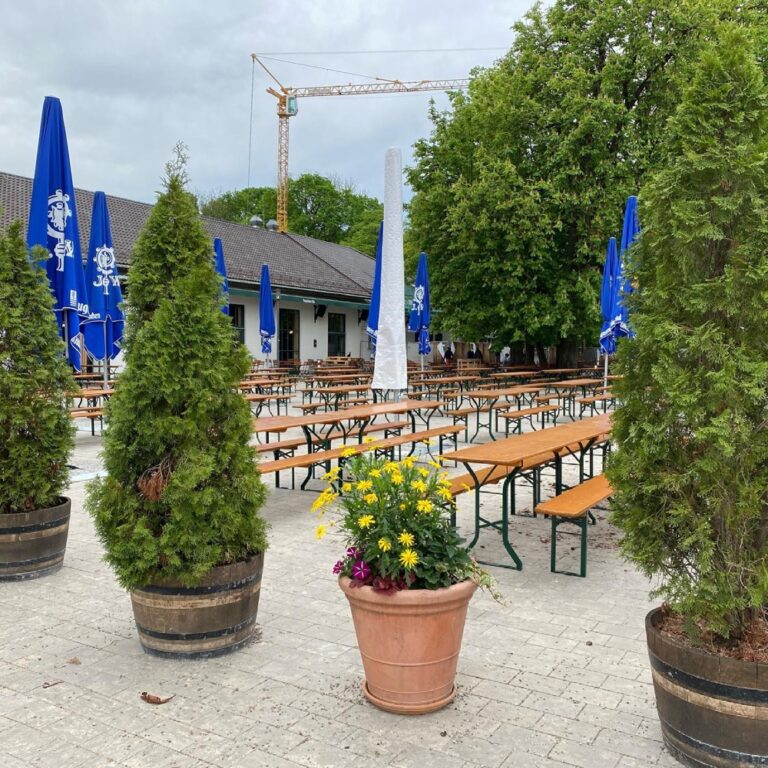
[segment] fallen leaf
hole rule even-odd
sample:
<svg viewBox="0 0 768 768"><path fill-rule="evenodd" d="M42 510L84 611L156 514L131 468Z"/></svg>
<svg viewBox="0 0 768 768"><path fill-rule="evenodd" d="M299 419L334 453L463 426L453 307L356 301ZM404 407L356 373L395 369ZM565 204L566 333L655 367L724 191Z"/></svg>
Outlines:
<svg viewBox="0 0 768 768"><path fill-rule="evenodd" d="M167 698L163 698L145 691L140 693L140 698L147 703L155 705L165 704L175 697L175 694Z"/></svg>
<svg viewBox="0 0 768 768"><path fill-rule="evenodd" d="M63 680L55 680L51 681L45 681L42 685L43 689L47 688L60 684L64 682Z"/></svg>
<svg viewBox="0 0 768 768"><path fill-rule="evenodd" d="M79 658L75 656L67 660L67 663L73 665L80 665L81 663L80 659Z"/></svg>

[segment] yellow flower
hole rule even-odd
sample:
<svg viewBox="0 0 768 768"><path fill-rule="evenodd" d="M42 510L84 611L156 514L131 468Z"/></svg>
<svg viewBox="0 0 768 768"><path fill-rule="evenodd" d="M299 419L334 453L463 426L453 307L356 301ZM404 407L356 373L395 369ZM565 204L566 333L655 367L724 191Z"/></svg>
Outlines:
<svg viewBox="0 0 768 768"><path fill-rule="evenodd" d="M320 493L311 506L311 511L317 511L333 502L338 496L338 494L333 492L332 488L329 488Z"/></svg>
<svg viewBox="0 0 768 768"><path fill-rule="evenodd" d="M375 524L375 518L371 515L363 515L358 518L357 522L360 528L365 529Z"/></svg>
<svg viewBox="0 0 768 768"><path fill-rule="evenodd" d="M339 478L340 471L340 467L335 467L323 475L322 479L328 481L334 481Z"/></svg>
<svg viewBox="0 0 768 768"><path fill-rule="evenodd" d="M372 469L369 473L369 477L374 478L379 478L381 475L381 471L377 469Z"/></svg>
<svg viewBox="0 0 768 768"><path fill-rule="evenodd" d="M423 439L421 442L428 446L430 446L434 444L434 441L430 440L432 439L426 438L428 439Z"/></svg>
<svg viewBox="0 0 768 768"><path fill-rule="evenodd" d="M383 552L387 552L391 550L392 545L388 538L383 537L378 540L378 545L379 549Z"/></svg>
<svg viewBox="0 0 768 768"><path fill-rule="evenodd" d="M437 492L439 496L445 500L449 501L453 498L453 494L451 492L448 488L440 488Z"/></svg>
<svg viewBox="0 0 768 768"><path fill-rule="evenodd" d="M426 479L429 475L430 473L428 469L424 468L419 468L418 471L421 476Z"/></svg>
<svg viewBox="0 0 768 768"><path fill-rule="evenodd" d="M429 460L428 463L429 465L438 470L442 469L442 465L441 460L439 457L438 460Z"/></svg>
<svg viewBox="0 0 768 768"><path fill-rule="evenodd" d="M409 548L402 551L399 557L400 562L406 569L410 569L414 567L419 561L419 557L417 553L413 550Z"/></svg>
<svg viewBox="0 0 768 768"><path fill-rule="evenodd" d="M315 531L315 535L316 539L321 540L326 535L327 531L327 525L321 524L316 527Z"/></svg>
<svg viewBox="0 0 768 768"><path fill-rule="evenodd" d="M371 490L373 486L372 482L369 480L362 480L357 483L357 489L363 492Z"/></svg>
<svg viewBox="0 0 768 768"><path fill-rule="evenodd" d="M408 456L402 460L402 464L407 468L411 468L415 465L416 461L416 457L412 456Z"/></svg>
<svg viewBox="0 0 768 768"><path fill-rule="evenodd" d="M346 458L356 455L358 453L358 449L350 446L351 447L345 447L341 452L341 457Z"/></svg>
<svg viewBox="0 0 768 768"><path fill-rule="evenodd" d="M410 547L414 544L415 540L413 534L403 531L398 537L398 542L405 546Z"/></svg>
<svg viewBox="0 0 768 768"><path fill-rule="evenodd" d="M426 484L421 480L416 480L411 483L411 488L420 492L426 492L427 488Z"/></svg>
<svg viewBox="0 0 768 768"><path fill-rule="evenodd" d="M406 504L404 503L400 503L399 505L399 509L402 511L404 511L406 508Z"/></svg>
<svg viewBox="0 0 768 768"><path fill-rule="evenodd" d="M369 493L364 496L363 499L364 500L366 504L372 504L379 500L377 494L373 493Z"/></svg>
<svg viewBox="0 0 768 768"><path fill-rule="evenodd" d="M391 474L391 480L394 485L401 485L404 481L403 475L399 472Z"/></svg>
<svg viewBox="0 0 768 768"><path fill-rule="evenodd" d="M428 500L419 500L417 503L417 512L428 513L433 510L433 503Z"/></svg>
<svg viewBox="0 0 768 768"><path fill-rule="evenodd" d="M365 436L362 441L364 444L368 444L375 441L375 438L371 436Z"/></svg>
<svg viewBox="0 0 768 768"><path fill-rule="evenodd" d="M353 487L351 483L347 482L346 482L342 484L342 492L347 493L351 492Z"/></svg>
<svg viewBox="0 0 768 768"><path fill-rule="evenodd" d="M384 471L391 473L395 473L400 471L398 463L390 461L385 463L383 467Z"/></svg>

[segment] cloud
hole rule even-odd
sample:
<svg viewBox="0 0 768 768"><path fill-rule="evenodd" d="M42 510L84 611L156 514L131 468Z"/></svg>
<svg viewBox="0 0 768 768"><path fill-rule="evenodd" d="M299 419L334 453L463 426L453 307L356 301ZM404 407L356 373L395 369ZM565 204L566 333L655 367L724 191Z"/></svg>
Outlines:
<svg viewBox="0 0 768 768"><path fill-rule="evenodd" d="M195 0L70 1L30 0L4 8L0 45L0 170L32 176L43 96L56 94L63 102L75 185L144 201L152 201L165 163L178 139L189 145L191 187L202 193L245 187L248 174L252 52L329 51L325 56L286 55L282 58L324 67L405 80L464 77L473 66L490 64L502 51L349 55L339 51L509 46L512 36L509 26L527 10L527 1L381 0L375 4L358 0L272 2L235 0L217 4ZM430 93L416 95L307 98L299 102L299 114L290 121L290 174L313 172L337 176L378 197L382 195L384 150L390 146L401 146L406 164L410 161L412 143L430 132L427 110ZM263 90L272 83L262 70L255 71L251 177L252 185L274 185L276 170L277 119L274 99ZM348 75L269 61L269 66L285 85L301 86L362 81ZM439 104L447 104L444 94L434 94Z"/></svg>

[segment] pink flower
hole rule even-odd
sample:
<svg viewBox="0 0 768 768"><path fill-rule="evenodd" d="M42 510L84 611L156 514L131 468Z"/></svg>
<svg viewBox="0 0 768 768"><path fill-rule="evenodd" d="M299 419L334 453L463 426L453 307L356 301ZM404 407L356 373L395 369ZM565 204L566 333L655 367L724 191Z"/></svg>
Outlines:
<svg viewBox="0 0 768 768"><path fill-rule="evenodd" d="M351 573L353 578L359 581L365 581L371 576L371 568L366 562L359 558L353 565Z"/></svg>
<svg viewBox="0 0 768 768"><path fill-rule="evenodd" d="M335 574L339 574L343 568L344 562L343 560L338 560L334 566L333 569L333 573Z"/></svg>

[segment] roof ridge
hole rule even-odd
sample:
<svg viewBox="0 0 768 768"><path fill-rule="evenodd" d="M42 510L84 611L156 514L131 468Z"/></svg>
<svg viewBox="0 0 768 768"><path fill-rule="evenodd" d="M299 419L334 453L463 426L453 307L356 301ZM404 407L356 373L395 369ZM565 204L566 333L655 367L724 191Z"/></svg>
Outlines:
<svg viewBox="0 0 768 768"><path fill-rule="evenodd" d="M312 250L295 238L297 237L292 233L285 232L284 234L300 247L320 260L330 268L343 277L362 289L364 294L368 294L368 289L351 276L346 274L332 264L318 253ZM363 255L360 251L350 248L352 250ZM310 237L305 235L299 235L299 237ZM317 241L327 244L325 241ZM315 240L314 237L309 239ZM333 245L339 245L334 243ZM348 246L342 246L348 248Z"/></svg>

